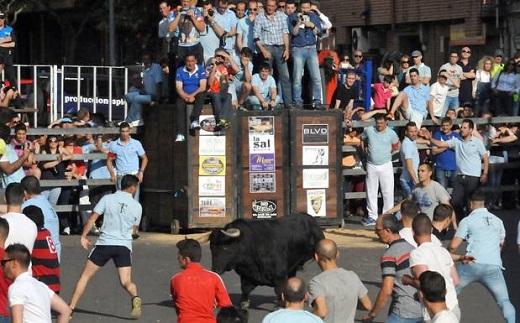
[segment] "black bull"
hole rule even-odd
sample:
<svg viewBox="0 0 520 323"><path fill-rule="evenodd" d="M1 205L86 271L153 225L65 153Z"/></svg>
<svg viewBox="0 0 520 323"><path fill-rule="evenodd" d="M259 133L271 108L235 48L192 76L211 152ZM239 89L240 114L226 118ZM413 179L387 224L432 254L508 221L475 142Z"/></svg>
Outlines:
<svg viewBox="0 0 520 323"><path fill-rule="evenodd" d="M269 220L247 221L243 219L236 220L228 224L221 230L214 230L210 236L210 246L212 254L212 270L220 274L234 269L241 279L241 307L249 307L249 295L256 286L263 285L274 287L279 298L284 284L289 277L294 277L297 271L309 260L313 258L314 253L317 242L324 238L324 234L313 217L307 214L292 214L279 219Z"/></svg>

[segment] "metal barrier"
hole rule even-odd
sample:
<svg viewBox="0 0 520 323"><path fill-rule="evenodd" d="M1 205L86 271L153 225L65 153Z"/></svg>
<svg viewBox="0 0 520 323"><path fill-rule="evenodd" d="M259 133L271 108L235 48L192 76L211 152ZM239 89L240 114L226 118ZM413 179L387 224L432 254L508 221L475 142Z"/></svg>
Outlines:
<svg viewBox="0 0 520 323"><path fill-rule="evenodd" d="M15 65L18 83L17 87L22 97L28 101L27 109L14 111L20 113L33 113L33 127L38 127L38 113L49 112L49 122L61 118L65 115L76 113L79 108L86 107L93 113L102 112L109 121L116 120L123 120L127 116L128 106L124 97L128 90L128 68L124 67L104 66L88 66L66 65L61 66L53 65Z"/></svg>

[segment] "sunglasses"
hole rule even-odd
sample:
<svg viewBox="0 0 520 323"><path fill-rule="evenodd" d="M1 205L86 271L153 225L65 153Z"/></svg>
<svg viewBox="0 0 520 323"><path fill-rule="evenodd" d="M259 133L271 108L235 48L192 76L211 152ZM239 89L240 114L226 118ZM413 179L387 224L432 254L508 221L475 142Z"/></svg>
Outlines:
<svg viewBox="0 0 520 323"><path fill-rule="evenodd" d="M54 139L49 139L49 142L57 142L57 139L53 138Z"/></svg>
<svg viewBox="0 0 520 323"><path fill-rule="evenodd" d="M342 59L345 61L349 61L349 58L347 57Z"/></svg>
<svg viewBox="0 0 520 323"><path fill-rule="evenodd" d="M285 5L280 5L279 4L278 9L285 9Z"/></svg>
<svg viewBox="0 0 520 323"><path fill-rule="evenodd" d="M402 64L406 64L404 63L408 64L410 62L407 60L405 61L401 61Z"/></svg>
<svg viewBox="0 0 520 323"><path fill-rule="evenodd" d="M463 50L460 52L465 53L471 53L471 50Z"/></svg>
<svg viewBox="0 0 520 323"><path fill-rule="evenodd" d="M258 9L256 8L250 8L247 10L256 12Z"/></svg>
<svg viewBox="0 0 520 323"><path fill-rule="evenodd" d="M360 55L354 55L354 57L358 58L362 58L364 56Z"/></svg>
<svg viewBox="0 0 520 323"><path fill-rule="evenodd" d="M3 268L6 264L7 263L11 261L16 260L15 258L10 258L12 259L4 259L0 261L1 268L2 266Z"/></svg>

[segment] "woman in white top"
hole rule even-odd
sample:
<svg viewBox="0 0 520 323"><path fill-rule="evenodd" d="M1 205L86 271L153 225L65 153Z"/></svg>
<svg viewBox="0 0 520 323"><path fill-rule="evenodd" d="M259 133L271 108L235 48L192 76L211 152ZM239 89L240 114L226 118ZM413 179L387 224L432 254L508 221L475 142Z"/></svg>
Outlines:
<svg viewBox="0 0 520 323"><path fill-rule="evenodd" d="M476 105L475 116L480 116L484 112L489 112L489 106L491 91L491 76L493 63L493 59L489 56L483 56L479 61L477 65L476 77L473 82L473 96L476 101Z"/></svg>

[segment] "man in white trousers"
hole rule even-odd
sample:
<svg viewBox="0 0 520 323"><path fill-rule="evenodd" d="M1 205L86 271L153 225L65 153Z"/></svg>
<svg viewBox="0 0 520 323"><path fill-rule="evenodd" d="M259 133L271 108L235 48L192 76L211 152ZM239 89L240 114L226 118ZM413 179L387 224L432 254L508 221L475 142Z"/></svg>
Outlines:
<svg viewBox="0 0 520 323"><path fill-rule="evenodd" d="M378 216L378 190L380 185L383 198L383 208L382 213L384 213L393 207L394 199L394 180L392 160L392 152L399 150L400 143L397 134L391 129L387 127L386 115L382 114L376 114L374 118L375 120L375 126L366 127L362 135L361 147L366 156L366 182L367 204L368 217L362 223L366 226L374 226Z"/></svg>

